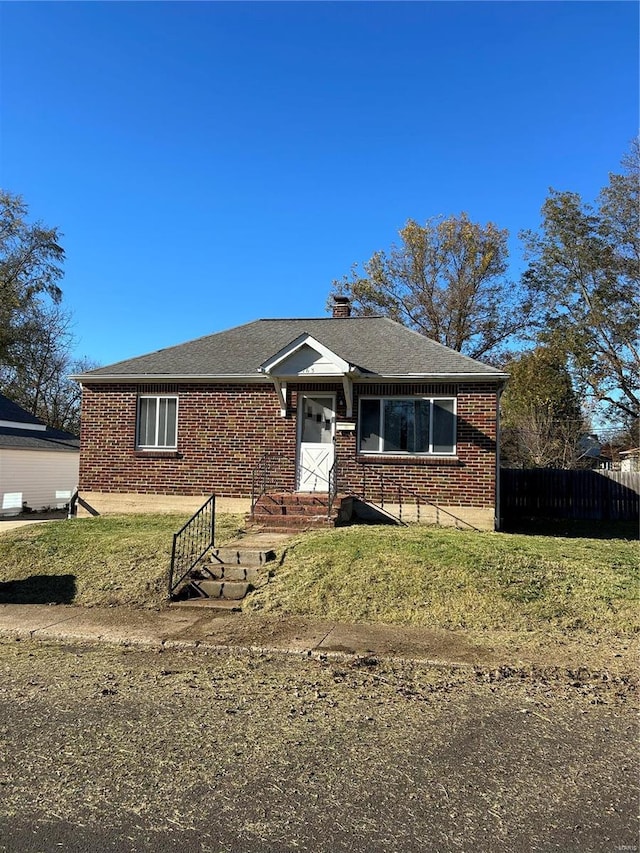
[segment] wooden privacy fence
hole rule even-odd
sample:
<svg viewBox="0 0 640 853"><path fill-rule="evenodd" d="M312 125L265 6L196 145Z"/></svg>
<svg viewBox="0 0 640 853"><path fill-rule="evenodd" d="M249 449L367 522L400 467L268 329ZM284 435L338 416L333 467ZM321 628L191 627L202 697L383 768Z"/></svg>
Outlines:
<svg viewBox="0 0 640 853"><path fill-rule="evenodd" d="M635 520L640 516L640 473L627 473L608 471L591 471L548 469L501 469L500 476L501 500L501 515L505 523L523 521L529 519L619 520Z"/></svg>

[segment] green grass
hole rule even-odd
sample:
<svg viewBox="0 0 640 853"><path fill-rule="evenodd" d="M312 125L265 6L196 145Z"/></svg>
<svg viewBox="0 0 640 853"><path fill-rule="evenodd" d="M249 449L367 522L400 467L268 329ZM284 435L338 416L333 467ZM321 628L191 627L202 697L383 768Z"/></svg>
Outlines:
<svg viewBox="0 0 640 853"><path fill-rule="evenodd" d="M398 528L361 526L306 535L295 541L269 584L256 592L244 608L273 613L325 617L342 621L375 622L475 631L576 631L629 637L638 632L639 553L637 543L617 540L581 539L486 533L420 527Z"/></svg>
<svg viewBox="0 0 640 853"><path fill-rule="evenodd" d="M136 607L157 607L166 602L173 533L180 529L188 517L182 514L146 515L113 516L38 524L15 529L0 535L0 602L31 603L59 602L89 606L102 605L124 605ZM216 518L216 544L222 544L235 536L242 522L242 516L219 514Z"/></svg>
<svg viewBox="0 0 640 853"><path fill-rule="evenodd" d="M636 541L483 533L414 526L406 528L359 526L307 534L292 540L282 565L276 564L270 582L245 599L244 611L278 615L298 615L349 622L385 623L472 632L478 636L509 632L522 638L536 632L539 637L581 636L631 638L639 632L639 553ZM85 605L121 605L156 608L165 604L172 535L186 521L183 515L127 515L32 525L0 535L0 601L39 602L55 601ZM217 519L216 545L233 538L242 524L241 516L221 515Z"/></svg>

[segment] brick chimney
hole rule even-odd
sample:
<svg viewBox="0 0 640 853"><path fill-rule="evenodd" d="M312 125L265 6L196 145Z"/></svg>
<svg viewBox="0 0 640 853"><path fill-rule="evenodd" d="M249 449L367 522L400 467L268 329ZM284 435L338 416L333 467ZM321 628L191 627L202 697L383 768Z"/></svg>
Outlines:
<svg viewBox="0 0 640 853"><path fill-rule="evenodd" d="M337 295L333 299L333 310L332 314L333 318L348 318L351 314L351 303L349 297L345 296Z"/></svg>

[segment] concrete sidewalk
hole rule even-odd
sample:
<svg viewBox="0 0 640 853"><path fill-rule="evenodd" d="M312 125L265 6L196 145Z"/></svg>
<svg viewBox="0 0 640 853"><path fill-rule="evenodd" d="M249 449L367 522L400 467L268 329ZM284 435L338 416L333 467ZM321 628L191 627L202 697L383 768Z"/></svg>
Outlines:
<svg viewBox="0 0 640 853"><path fill-rule="evenodd" d="M87 608L64 605L31 605L1 604L0 609L0 636L9 637L141 645L153 647L244 650L258 652L285 652L303 655L355 655L428 661L439 665L484 666L495 662L490 649L472 645L454 633L420 628L376 625L355 625L297 617L287 618L237 614L229 615L173 607L160 611L133 610L121 607Z"/></svg>
<svg viewBox="0 0 640 853"><path fill-rule="evenodd" d="M57 513L55 514L38 514L34 517L0 517L0 534L19 528L30 525L56 521L57 522L64 520L67 516Z"/></svg>
<svg viewBox="0 0 640 853"><path fill-rule="evenodd" d="M73 642L99 642L173 648L227 649L260 652L272 651L304 655L354 655L427 661L442 665L485 666L497 663L491 647L475 646L456 633L414 627L340 623L328 620L223 612L194 605L181 607L175 604L160 611L132 609L124 607L86 607L46 604L0 604L0 637L49 639ZM280 550L290 538L290 534L261 533L257 531L225 544L223 548ZM35 522L23 519L3 522L0 531Z"/></svg>

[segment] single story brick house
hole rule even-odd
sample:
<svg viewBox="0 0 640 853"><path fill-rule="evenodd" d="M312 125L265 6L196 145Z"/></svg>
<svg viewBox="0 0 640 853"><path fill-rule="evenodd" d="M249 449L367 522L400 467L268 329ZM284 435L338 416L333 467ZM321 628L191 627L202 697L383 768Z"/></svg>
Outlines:
<svg viewBox="0 0 640 853"><path fill-rule="evenodd" d="M70 433L48 427L45 423L5 396L0 393L0 516L18 515L25 508L36 510L62 508L67 505L78 483L79 461L79 438Z"/></svg>
<svg viewBox="0 0 640 853"><path fill-rule="evenodd" d="M422 521L434 513L492 530L496 516L499 395L508 375L443 346L384 317L351 317L348 299L337 296L332 317L317 319L263 319L75 376L83 385L80 475L80 496L98 511L189 506L197 507L205 496L216 493L219 507L247 511L258 484L273 491L324 494L332 490L391 509L398 504L406 506L422 502Z"/></svg>

